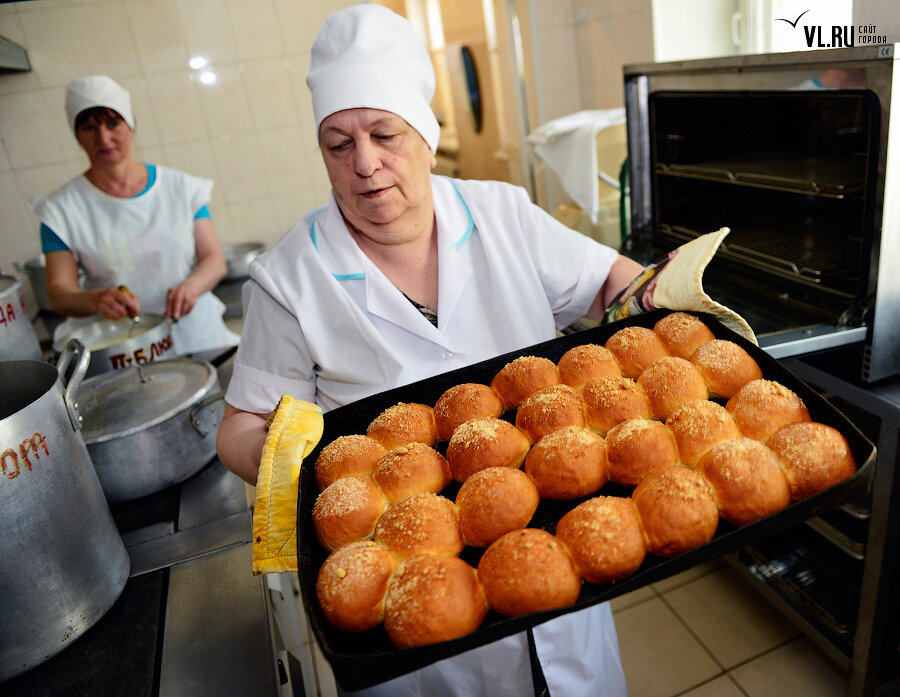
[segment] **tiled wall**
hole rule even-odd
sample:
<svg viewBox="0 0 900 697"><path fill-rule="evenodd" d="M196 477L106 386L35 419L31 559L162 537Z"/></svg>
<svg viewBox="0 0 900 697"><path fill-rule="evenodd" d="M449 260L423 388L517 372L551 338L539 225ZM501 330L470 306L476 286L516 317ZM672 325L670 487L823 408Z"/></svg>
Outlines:
<svg viewBox="0 0 900 697"><path fill-rule="evenodd" d="M13 261L22 262L39 253L38 220L24 202L27 196L50 192L86 168L87 160L68 128L63 108L65 85L77 75L108 74L131 92L137 123L135 148L138 158L172 166L215 180L211 209L221 242L258 240L271 244L309 209L326 201L330 186L316 144L310 98L305 84L309 47L325 16L354 2L350 0L37 0L0 4L0 34L28 48L33 72L0 74L0 270L9 274ZM187 60L196 54L207 58L218 78L214 85L201 84Z"/></svg>

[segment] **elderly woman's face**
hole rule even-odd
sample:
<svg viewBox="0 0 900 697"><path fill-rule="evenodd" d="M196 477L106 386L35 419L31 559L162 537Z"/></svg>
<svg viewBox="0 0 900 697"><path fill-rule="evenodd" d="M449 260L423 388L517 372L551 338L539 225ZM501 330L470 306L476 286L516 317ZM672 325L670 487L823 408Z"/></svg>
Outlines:
<svg viewBox="0 0 900 697"><path fill-rule="evenodd" d="M430 169L436 164L433 155L421 135L399 116L387 111L361 108L341 111L327 117L320 126L320 146L336 199L345 217L356 227L364 232L372 226L384 226L416 220L416 214L431 209Z"/></svg>

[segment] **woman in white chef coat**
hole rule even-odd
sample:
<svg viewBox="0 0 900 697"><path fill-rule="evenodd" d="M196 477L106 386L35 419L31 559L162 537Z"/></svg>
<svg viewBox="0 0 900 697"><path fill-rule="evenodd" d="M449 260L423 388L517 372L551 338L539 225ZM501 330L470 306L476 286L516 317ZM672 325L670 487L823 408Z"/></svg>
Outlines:
<svg viewBox="0 0 900 697"><path fill-rule="evenodd" d="M46 260L48 298L54 311L69 318L57 328L55 338L71 334L80 323L101 317L112 320L146 311L180 320L172 327L173 339L180 354L236 346L239 337L227 329L223 321L224 304L210 292L226 273L225 257L214 230L208 208L213 182L165 167L137 161L131 153L136 125L129 93L109 77L100 75L77 78L67 86L65 104L68 122L90 162L89 169L54 192L31 202L41 221L41 241Z"/></svg>
<svg viewBox="0 0 900 697"><path fill-rule="evenodd" d="M268 252L253 263L244 298L244 331L226 398L227 406L218 437L220 460L250 483L255 483L265 434L265 418L284 392L330 409L378 392L553 338L559 329L584 316L598 317L615 294L642 270L641 266L565 227L530 202L524 190L504 183L455 180L431 175L440 128L429 106L435 87L430 57L407 21L382 6L362 5L338 12L326 20L313 45L308 76L321 151L333 187L329 205L311 211ZM618 697L627 694L613 620L607 603L536 626L532 633L514 635L363 691L367 695L508 695L518 697L537 691L557 697Z"/></svg>

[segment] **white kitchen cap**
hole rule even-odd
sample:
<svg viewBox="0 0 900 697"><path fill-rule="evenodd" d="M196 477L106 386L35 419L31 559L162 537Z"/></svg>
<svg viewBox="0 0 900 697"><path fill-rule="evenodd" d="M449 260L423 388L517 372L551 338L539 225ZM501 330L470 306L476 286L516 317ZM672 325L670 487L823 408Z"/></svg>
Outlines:
<svg viewBox="0 0 900 697"><path fill-rule="evenodd" d="M78 114L85 110L96 107L108 107L119 113L132 130L136 129L129 93L116 82L107 76L101 75L96 75L77 78L70 82L66 89L65 104L65 109L70 127L74 133L75 122Z"/></svg>
<svg viewBox="0 0 900 697"><path fill-rule="evenodd" d="M335 112L353 108L369 108L389 111L401 117L422 136L432 151L436 151L440 133L440 127L430 105L435 89L435 77L429 53L407 19L380 5L367 4L352 7L333 13L322 25L312 46L307 83L311 91L317 132L323 120Z"/></svg>

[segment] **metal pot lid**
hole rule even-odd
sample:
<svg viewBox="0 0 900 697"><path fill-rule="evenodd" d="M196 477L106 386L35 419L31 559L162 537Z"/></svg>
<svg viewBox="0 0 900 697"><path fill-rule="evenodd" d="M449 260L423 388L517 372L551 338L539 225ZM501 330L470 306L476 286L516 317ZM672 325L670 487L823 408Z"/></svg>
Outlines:
<svg viewBox="0 0 900 697"><path fill-rule="evenodd" d="M98 317L81 325L69 334L54 342L53 347L55 352L60 352L67 342L73 338L79 339L92 351L101 351L137 337L157 327L169 319L162 315L141 312L138 323L127 317L116 320L109 320Z"/></svg>
<svg viewBox="0 0 900 697"><path fill-rule="evenodd" d="M77 407L83 418L82 435L88 445L128 436L148 429L187 409L199 401L217 381L216 369L209 363L188 358L178 358L107 372L85 380L76 394Z"/></svg>

